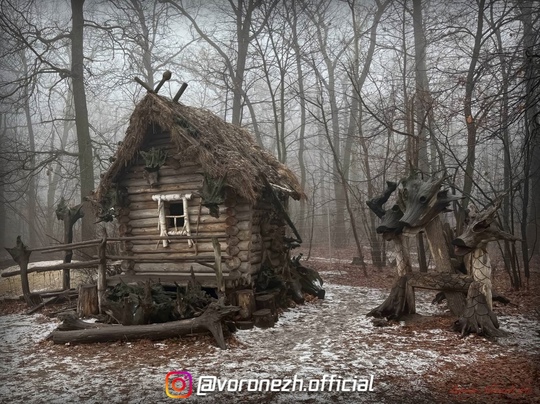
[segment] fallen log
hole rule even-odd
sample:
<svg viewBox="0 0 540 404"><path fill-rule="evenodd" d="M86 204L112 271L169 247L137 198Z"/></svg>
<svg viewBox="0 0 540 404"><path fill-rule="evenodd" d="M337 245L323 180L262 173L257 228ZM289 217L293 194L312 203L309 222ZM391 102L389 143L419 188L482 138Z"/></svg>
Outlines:
<svg viewBox="0 0 540 404"><path fill-rule="evenodd" d="M220 348L227 349L223 333L222 324L222 319L239 310L237 306L223 306L213 302L200 317L190 319L158 324L127 326L102 326L101 324L97 327L89 329L66 331L55 330L50 337L55 344L76 343L87 343L117 341L131 341L140 339L159 340L177 337L183 335L210 331Z"/></svg>

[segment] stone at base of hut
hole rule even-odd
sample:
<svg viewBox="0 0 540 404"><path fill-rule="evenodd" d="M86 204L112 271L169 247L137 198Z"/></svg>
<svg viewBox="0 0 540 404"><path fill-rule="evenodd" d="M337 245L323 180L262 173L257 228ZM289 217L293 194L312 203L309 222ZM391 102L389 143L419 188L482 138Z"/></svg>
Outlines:
<svg viewBox="0 0 540 404"><path fill-rule="evenodd" d="M261 309L253 313L254 323L256 327L263 328L270 328L274 326L275 324L275 318L270 309Z"/></svg>

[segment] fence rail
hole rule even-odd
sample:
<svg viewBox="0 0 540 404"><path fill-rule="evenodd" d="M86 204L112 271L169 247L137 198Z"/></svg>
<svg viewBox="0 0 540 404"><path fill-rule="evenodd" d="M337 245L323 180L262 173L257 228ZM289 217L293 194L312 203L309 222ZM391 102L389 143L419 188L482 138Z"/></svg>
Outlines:
<svg viewBox="0 0 540 404"><path fill-rule="evenodd" d="M16 247L8 250L19 267L18 271L3 272L0 277L11 277L20 275L22 284L23 296L29 307L34 306L35 302L29 287L28 274L61 270L68 271L81 268L97 268L98 280L97 278L98 300L100 311L107 284L106 274L107 262L122 260L158 263L173 262L187 262L191 261L214 268L216 272L217 285L221 290L222 286L221 261L230 257L221 255L218 239L226 239L226 236L219 237L213 236L194 236L173 235L169 236L140 236L103 238L68 244L58 244L51 246L35 248L28 248L20 241ZM214 248L214 256L208 255L204 256L196 254L192 256L177 258L138 258L134 256L112 255L107 253L107 245L111 243L129 242L134 240L147 241L174 240L212 240ZM48 253L77 250L90 247L98 247L98 254L97 259L86 261L71 262L47 266L36 266L28 268L31 252ZM69 283L63 287L65 291L70 288Z"/></svg>

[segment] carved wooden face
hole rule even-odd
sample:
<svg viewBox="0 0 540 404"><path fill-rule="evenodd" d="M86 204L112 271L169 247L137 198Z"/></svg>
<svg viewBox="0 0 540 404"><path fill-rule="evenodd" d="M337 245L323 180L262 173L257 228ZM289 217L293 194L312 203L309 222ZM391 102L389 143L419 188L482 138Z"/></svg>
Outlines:
<svg viewBox="0 0 540 404"><path fill-rule="evenodd" d="M147 182L151 187L155 187L159 185L159 169L149 169L145 168L144 172L143 170L143 175Z"/></svg>
<svg viewBox="0 0 540 404"><path fill-rule="evenodd" d="M468 214L465 220L466 227L461 235L452 241L456 255L464 255L472 251L477 248L483 248L489 241L506 240L515 241L519 239L510 234L501 230L496 220L497 216L497 212L500 207L502 199L498 199L493 206L479 212L473 207L467 211Z"/></svg>
<svg viewBox="0 0 540 404"><path fill-rule="evenodd" d="M400 227L405 232L418 232L434 218L439 214L447 210L449 203L460 198L453 195L449 195L447 190L439 190L444 178L423 180L418 174L411 174L409 177L401 181L399 188L399 198L404 208L404 213L399 222Z"/></svg>
<svg viewBox="0 0 540 404"><path fill-rule="evenodd" d="M398 205L394 205L391 209L387 210L382 218L381 224L376 229L377 233L382 234L385 240L389 241L393 239L397 232L400 227L399 221L403 215L403 213Z"/></svg>

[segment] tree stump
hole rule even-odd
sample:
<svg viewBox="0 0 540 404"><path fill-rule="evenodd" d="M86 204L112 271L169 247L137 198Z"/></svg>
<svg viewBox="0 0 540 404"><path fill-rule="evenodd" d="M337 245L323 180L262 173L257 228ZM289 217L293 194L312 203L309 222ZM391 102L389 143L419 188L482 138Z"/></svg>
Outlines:
<svg viewBox="0 0 540 404"><path fill-rule="evenodd" d="M81 317L89 317L95 315L99 313L98 298L97 285L85 284L87 285L80 285L78 291L77 314Z"/></svg>
<svg viewBox="0 0 540 404"><path fill-rule="evenodd" d="M274 326L275 324L275 319L270 309L264 309L260 310L257 310L257 311L253 313L254 323L256 327L263 328L270 328Z"/></svg>
<svg viewBox="0 0 540 404"><path fill-rule="evenodd" d="M275 321L277 321L278 317L276 306L275 297L275 295L271 294L263 294L265 295L260 295L255 298L256 302L256 306L257 310L268 309L269 309L274 317Z"/></svg>
<svg viewBox="0 0 540 404"><path fill-rule="evenodd" d="M236 298L237 304L240 308L239 315L241 319L249 319L252 315L256 308L254 293L252 289L247 289L243 290L236 291Z"/></svg>

